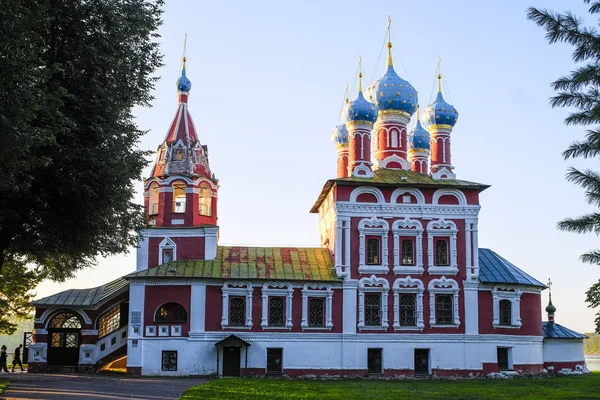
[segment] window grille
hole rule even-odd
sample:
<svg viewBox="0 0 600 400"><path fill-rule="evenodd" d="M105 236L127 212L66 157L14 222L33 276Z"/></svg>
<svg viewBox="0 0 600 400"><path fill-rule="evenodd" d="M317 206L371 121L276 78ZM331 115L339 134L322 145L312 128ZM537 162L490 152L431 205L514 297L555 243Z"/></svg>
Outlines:
<svg viewBox="0 0 600 400"><path fill-rule="evenodd" d="M402 241L402 265L411 266L415 265L414 260L414 249L413 240L407 239L403 240Z"/></svg>
<svg viewBox="0 0 600 400"><path fill-rule="evenodd" d="M278 348L267 348L267 374L282 374L282 350L284 349Z"/></svg>
<svg viewBox="0 0 600 400"><path fill-rule="evenodd" d="M269 299L269 326L284 326L284 307L285 303L283 298L277 297L273 297Z"/></svg>
<svg viewBox="0 0 600 400"><path fill-rule="evenodd" d="M66 333L65 334L65 347L70 348L75 348L79 347L79 333L68 332Z"/></svg>
<svg viewBox="0 0 600 400"><path fill-rule="evenodd" d="M155 314L154 322L171 323L183 323L187 322L187 313L185 309L180 304L176 303L166 303L159 307Z"/></svg>
<svg viewBox="0 0 600 400"><path fill-rule="evenodd" d="M62 337L61 333L55 332L52 333L51 347L62 347Z"/></svg>
<svg viewBox="0 0 600 400"><path fill-rule="evenodd" d="M511 325L512 321L512 312L511 308L512 304L511 304L510 300L501 300L499 303L499 308L500 314L499 312L500 325Z"/></svg>
<svg viewBox="0 0 600 400"><path fill-rule="evenodd" d="M377 374L382 373L382 349L378 348L368 348L368 373L373 374Z"/></svg>
<svg viewBox="0 0 600 400"><path fill-rule="evenodd" d="M53 317L49 324L49 328L77 329L81 328L81 323L75 315L71 313L66 312L64 313L60 313Z"/></svg>
<svg viewBox="0 0 600 400"><path fill-rule="evenodd" d="M244 326L246 323L246 318L245 313L246 303L244 298L235 297L230 299L229 310L229 325L238 326Z"/></svg>
<svg viewBox="0 0 600 400"><path fill-rule="evenodd" d="M177 351L162 351L162 371L177 371Z"/></svg>
<svg viewBox="0 0 600 400"><path fill-rule="evenodd" d="M117 305L101 316L99 320L98 334L98 338L101 338L115 331L120 328L120 305Z"/></svg>
<svg viewBox="0 0 600 400"><path fill-rule="evenodd" d="M380 265L380 243L378 239L367 239L367 265Z"/></svg>
<svg viewBox="0 0 600 400"><path fill-rule="evenodd" d="M448 245L447 241L443 240L440 240L436 241L436 265L441 266L445 266L449 265L448 249Z"/></svg>
<svg viewBox="0 0 600 400"><path fill-rule="evenodd" d="M381 326L381 298L380 294L369 293L365 295L365 326Z"/></svg>
<svg viewBox="0 0 600 400"><path fill-rule="evenodd" d="M400 296L399 302L400 304L400 325L407 325L409 326L416 325L417 321L418 312L416 309L416 296L413 294L404 294Z"/></svg>
<svg viewBox="0 0 600 400"><path fill-rule="evenodd" d="M323 299L311 299L309 303L309 327L325 327L325 314L324 309L325 303Z"/></svg>
<svg viewBox="0 0 600 400"><path fill-rule="evenodd" d="M453 295L436 295L436 324L453 324Z"/></svg>

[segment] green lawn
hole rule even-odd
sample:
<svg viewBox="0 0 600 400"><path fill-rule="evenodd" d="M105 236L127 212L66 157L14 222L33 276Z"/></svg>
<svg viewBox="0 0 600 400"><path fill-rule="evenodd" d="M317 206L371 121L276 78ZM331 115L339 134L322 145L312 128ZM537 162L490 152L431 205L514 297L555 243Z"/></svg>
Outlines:
<svg viewBox="0 0 600 400"><path fill-rule="evenodd" d="M219 379L188 389L180 399L225 400L277 400L282 399L305 400L353 400L409 399L414 400L441 399L464 400L487 399L529 400L534 399L600 399L600 373L594 373L584 376L529 378L518 378L497 380L493 379L427 380L353 380L333 381L231 378Z"/></svg>

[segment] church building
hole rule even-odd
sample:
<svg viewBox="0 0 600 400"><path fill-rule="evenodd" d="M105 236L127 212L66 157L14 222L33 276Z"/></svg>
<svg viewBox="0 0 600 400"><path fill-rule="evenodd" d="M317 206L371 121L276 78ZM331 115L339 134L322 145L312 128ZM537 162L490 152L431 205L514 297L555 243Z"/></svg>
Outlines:
<svg viewBox="0 0 600 400"><path fill-rule="evenodd" d="M555 322L552 301L546 308L548 321L542 321L542 292L548 287L492 250L478 246L479 197L489 185L458 179L454 171L450 141L460 114L443 96L440 73L436 100L420 111L417 90L395 72L388 39L387 67L383 75L363 92L361 72L358 76L358 95L343 107L343 124L332 130L337 156L337 175L326 181L310 212L318 215L321 247L257 247L220 245L218 219L219 182L209 165L209 150L195 126L188 103L192 85L187 75L185 58L177 84L178 102L175 116L157 150L154 165L144 184L144 205L147 221L137 252L136 271L92 289L72 289L32 302L36 309L34 336L29 352L29 371L38 372L69 368L94 371L109 365L120 365L133 375L192 375L249 376L263 375L396 376L405 375L474 376L503 371L529 372L585 370L583 336Z"/></svg>

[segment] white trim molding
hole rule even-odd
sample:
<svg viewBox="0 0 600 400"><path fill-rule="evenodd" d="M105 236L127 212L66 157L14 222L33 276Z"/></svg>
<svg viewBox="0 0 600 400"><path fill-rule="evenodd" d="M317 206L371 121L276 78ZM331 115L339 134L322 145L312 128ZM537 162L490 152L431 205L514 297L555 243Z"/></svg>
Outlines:
<svg viewBox="0 0 600 400"><path fill-rule="evenodd" d="M432 204L437 205L439 204L439 200L442 196L449 195L454 197L457 199L460 206L467 206L467 201L466 197L463 192L457 189L439 189L434 192L432 200Z"/></svg>
<svg viewBox="0 0 600 400"><path fill-rule="evenodd" d="M222 312L221 325L222 329L227 329L231 328L238 329L251 329L253 324L252 317L252 303L253 287L251 283L247 281L225 281L222 287ZM231 326L229 323L229 296L236 296L245 297L245 311L246 320L244 326Z"/></svg>
<svg viewBox="0 0 600 400"><path fill-rule="evenodd" d="M385 204L385 198L383 194L379 188L365 186L361 186L356 188L351 192L349 201L353 203L357 203L357 199L359 195L364 194L372 194L377 200L377 204Z"/></svg>
<svg viewBox="0 0 600 400"><path fill-rule="evenodd" d="M292 284L288 282L265 282L262 288L262 312L261 327L264 329L292 329L292 310L293 288ZM269 297L285 297L285 307L284 326L269 326Z"/></svg>
<svg viewBox="0 0 600 400"><path fill-rule="evenodd" d="M356 165L352 171L352 176L362 178L372 178L373 176L373 171L368 167L364 164L358 164L360 165Z"/></svg>
<svg viewBox="0 0 600 400"><path fill-rule="evenodd" d="M458 328L460 326L459 305L459 285L454 279L447 279L444 275L440 278L431 280L428 285L428 290L430 297L429 307L430 315L429 323L431 327L441 328L444 327L454 327ZM449 324L436 324L436 294L449 294L453 296L453 323Z"/></svg>
<svg viewBox="0 0 600 400"><path fill-rule="evenodd" d="M406 219L394 221L392 225L393 239L393 249L394 261L393 272L396 274L407 274L405 273L421 274L424 272L423 253L423 228L421 223L417 220L412 220L408 218L404 218ZM401 265L402 253L402 248L401 237L409 237L414 238L415 244L413 257L416 265L410 266Z"/></svg>
<svg viewBox="0 0 600 400"><path fill-rule="evenodd" d="M386 157L382 160L376 161L376 169L387 168L387 165L394 162L400 164L402 170L411 170L411 164L407 160L402 158L396 154L392 154L391 156ZM407 152L403 149L398 148L390 151L400 151L404 153Z"/></svg>
<svg viewBox="0 0 600 400"><path fill-rule="evenodd" d="M174 241L168 237L166 237L159 243L158 265L162 265L164 263L163 256L164 250L172 250L172 260L170 261L174 261L178 258L176 256L177 248L177 247Z"/></svg>
<svg viewBox="0 0 600 400"><path fill-rule="evenodd" d="M362 274L387 274L389 271L389 262L388 245L389 225L387 221L374 217L369 218L365 218L360 221L358 226L359 234L359 265L358 272ZM366 236L381 236L381 246L380 250L381 254L381 263L378 265L367 265L366 262L367 257L366 250Z"/></svg>
<svg viewBox="0 0 600 400"><path fill-rule="evenodd" d="M389 283L387 279L383 278L378 278L374 275L368 278L367 277L360 279L358 287L358 326L359 330L387 330L389 326L388 319L388 303ZM371 326L365 325L365 302L364 298L365 293L381 293L381 305L380 309L381 315L381 326Z"/></svg>
<svg viewBox="0 0 600 400"><path fill-rule="evenodd" d="M456 275L458 272L457 255L457 236L458 230L455 223L442 218L438 220L429 222L427 226L428 252L428 270L429 274L452 275ZM435 265L435 254L434 237L441 237L448 238L450 243L449 250L449 266L439 266Z"/></svg>
<svg viewBox="0 0 600 400"><path fill-rule="evenodd" d="M315 282L316 283L307 283L303 286L302 293L302 315L301 328L307 330L311 329L315 330L322 329L326 329L330 330L333 328L332 311L332 305L333 291L330 284L323 284ZM309 326L308 314L309 310L308 311L309 298L325 298L325 327L313 327Z"/></svg>
<svg viewBox="0 0 600 400"><path fill-rule="evenodd" d="M425 205L425 198L423 194L420 190L416 189L411 189L399 188L393 191L390 198L390 204L396 204L398 198L402 195L407 194L411 195L415 197L418 203L401 203L404 204Z"/></svg>
<svg viewBox="0 0 600 400"><path fill-rule="evenodd" d="M520 300L522 292L519 288L494 286L494 287L491 293L493 301L493 315L492 326L495 328L509 328L518 329L522 326L522 322L520 312ZM511 304L511 321L510 325L502 325L500 322L500 300L508 300Z"/></svg>
<svg viewBox="0 0 600 400"><path fill-rule="evenodd" d="M425 328L423 317L423 300L424 286L421 280L409 277L397 279L394 283L392 287L394 299L394 319L393 326L394 330L421 330ZM416 325L404 326L400 324L400 294L415 294L416 302L415 301Z"/></svg>

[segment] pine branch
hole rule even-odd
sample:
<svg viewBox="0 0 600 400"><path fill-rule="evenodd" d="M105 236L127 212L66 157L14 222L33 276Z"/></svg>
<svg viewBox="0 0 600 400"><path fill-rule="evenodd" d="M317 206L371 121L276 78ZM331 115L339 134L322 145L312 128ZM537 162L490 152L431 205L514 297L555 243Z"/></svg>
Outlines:
<svg viewBox="0 0 600 400"><path fill-rule="evenodd" d="M591 213L579 217L573 218L567 218L557 224L557 228L563 231L579 233L588 233L592 232L599 236L600 232L600 213Z"/></svg>
<svg viewBox="0 0 600 400"><path fill-rule="evenodd" d="M588 253L585 253L580 256L580 260L584 263L586 263L594 265L600 265L600 250L594 250Z"/></svg>

